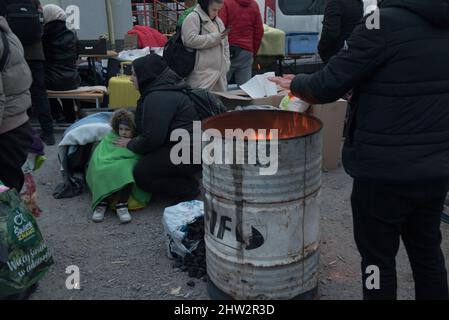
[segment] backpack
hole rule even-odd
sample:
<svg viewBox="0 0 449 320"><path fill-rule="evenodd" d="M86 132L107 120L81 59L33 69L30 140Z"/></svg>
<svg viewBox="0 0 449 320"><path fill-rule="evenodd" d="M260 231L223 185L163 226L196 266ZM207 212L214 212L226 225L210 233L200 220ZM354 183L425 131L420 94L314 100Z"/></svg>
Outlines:
<svg viewBox="0 0 449 320"><path fill-rule="evenodd" d="M167 62L168 66L180 76L184 78L188 76L193 70L195 66L196 58L196 50L185 47L182 41L182 33L181 31L182 27L180 27L175 34L167 43L164 48L163 56ZM200 23L200 30L199 34L201 35L202 31L202 20L199 14L194 11L198 16Z"/></svg>
<svg viewBox="0 0 449 320"><path fill-rule="evenodd" d="M203 89L187 89L185 91L192 101L195 108L201 121L202 121L210 117L218 115L227 111L226 108L220 99L214 94L207 90Z"/></svg>
<svg viewBox="0 0 449 320"><path fill-rule="evenodd" d="M210 117L218 115L228 111L218 96L205 89L167 89L163 89L150 89L147 93L159 91L181 91L185 93L189 97L192 102L195 109L201 121L202 121Z"/></svg>
<svg viewBox="0 0 449 320"><path fill-rule="evenodd" d="M42 40L41 39L43 34L43 19L42 12L38 10L36 4L31 0L29 1L21 0L21 3L17 3L7 4L5 16L11 29L21 41L23 45L33 44Z"/></svg>

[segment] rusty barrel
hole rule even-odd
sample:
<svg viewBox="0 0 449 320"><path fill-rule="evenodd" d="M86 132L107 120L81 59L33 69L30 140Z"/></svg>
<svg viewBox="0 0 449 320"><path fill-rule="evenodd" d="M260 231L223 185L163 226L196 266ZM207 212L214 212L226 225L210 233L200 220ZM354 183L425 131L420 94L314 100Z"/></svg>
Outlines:
<svg viewBox="0 0 449 320"><path fill-rule="evenodd" d="M225 147L226 142L234 141L233 160L236 160L237 149L244 147L244 164L227 163L223 152L223 160L203 163L203 183L205 191L205 233L207 272L209 277L208 292L212 299L313 299L317 296L319 252L319 198L321 183L322 144L321 121L311 116L294 112L265 110L227 113L207 120L202 124L203 138L203 155L209 145L208 151L214 158L219 151L210 148L211 143ZM257 151L261 149L274 160L273 152L277 153L277 171L273 174L261 176L261 169L271 166L266 161L262 163L257 155L257 162L249 163L250 151L249 143L257 141ZM272 137L267 131L267 135L242 136L243 143L237 144L238 138L226 136L225 129L278 129L278 139L259 140Z"/></svg>

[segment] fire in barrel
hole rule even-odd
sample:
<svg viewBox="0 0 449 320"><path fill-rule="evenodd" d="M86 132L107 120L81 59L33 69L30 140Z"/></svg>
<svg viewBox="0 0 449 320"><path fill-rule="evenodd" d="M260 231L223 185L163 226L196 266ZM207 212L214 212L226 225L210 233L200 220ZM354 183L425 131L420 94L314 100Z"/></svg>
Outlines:
<svg viewBox="0 0 449 320"><path fill-rule="evenodd" d="M205 232L207 271L210 280L208 286L209 295L215 299L313 299L317 295L319 251L319 198L321 183L322 137L321 133L322 123L316 118L300 113L267 110L269 111L248 111L227 113L207 120L203 123L203 152L209 154L209 161L203 162L203 182L205 190Z"/></svg>

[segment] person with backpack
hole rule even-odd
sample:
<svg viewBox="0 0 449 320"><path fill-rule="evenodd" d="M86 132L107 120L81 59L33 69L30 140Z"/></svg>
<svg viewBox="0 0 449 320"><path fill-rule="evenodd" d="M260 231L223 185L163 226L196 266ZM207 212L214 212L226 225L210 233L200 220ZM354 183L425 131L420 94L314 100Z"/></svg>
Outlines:
<svg viewBox="0 0 449 320"><path fill-rule="evenodd" d="M252 75L254 58L259 50L264 33L263 23L260 10L256 1L252 0L225 0L224 7L220 12L220 16L225 26L231 28L229 34L229 38L231 62L231 67L227 76L228 82L234 78L236 85L242 85L251 79Z"/></svg>
<svg viewBox="0 0 449 320"><path fill-rule="evenodd" d="M45 74L44 63L45 59L42 42L43 28L43 22L42 7L39 0L0 0L0 15L5 16L9 24L11 29L21 41L25 52L25 58L32 73L33 81L32 85L30 89L32 102L32 109L35 113L41 126L41 139L48 145L55 145L55 140L53 126L53 120L51 115L50 108L45 81Z"/></svg>
<svg viewBox="0 0 449 320"><path fill-rule="evenodd" d="M75 32L67 28L66 23L67 16L64 10L56 5L50 4L43 7L44 21L43 45L45 57L45 81L48 90L65 91L77 89L80 85L81 81L76 63L78 58L78 39ZM52 115L57 120L61 120L65 122L72 123L76 122L76 113L73 99L61 99L62 105L55 99L51 99L50 103Z"/></svg>
<svg viewBox="0 0 449 320"><path fill-rule="evenodd" d="M227 73L231 67L228 38L228 32L218 14L224 3L224 0L199 0L197 5L193 11L185 19L181 29L183 46L196 51L195 61L193 70L187 77L187 83L192 88L196 88L207 89L213 91L223 92L227 90Z"/></svg>
<svg viewBox="0 0 449 320"><path fill-rule="evenodd" d="M133 61L133 80L134 84L141 94L135 114L136 130L137 137L131 139L121 138L116 141L117 146L125 147L137 154L142 155L134 169L134 176L135 182L139 188L149 193L160 193L176 197L176 202L191 200L198 196L200 192L198 184L192 175L202 170L199 164L184 164L176 165L171 162L170 154L174 143L170 141L170 133L177 129L185 129L189 132L193 132L193 121L200 121L200 117L187 92L188 87L185 81L167 66L167 62L161 57L155 54L151 54Z"/></svg>

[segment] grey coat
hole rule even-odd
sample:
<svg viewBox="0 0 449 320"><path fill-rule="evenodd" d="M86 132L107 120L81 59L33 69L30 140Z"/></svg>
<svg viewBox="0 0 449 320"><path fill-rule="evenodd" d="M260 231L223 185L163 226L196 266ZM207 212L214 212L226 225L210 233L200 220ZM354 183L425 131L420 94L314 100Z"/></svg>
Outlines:
<svg viewBox="0 0 449 320"><path fill-rule="evenodd" d="M182 26L182 39L185 46L189 48L196 49L196 60L194 69L187 79L187 82L190 87L197 89L208 89L214 91L226 91L227 85L227 73L230 67L229 47L228 38L221 39L221 34L225 29L223 22L218 16L213 22L206 13L202 10L200 6L197 6L194 11L187 16ZM203 22L201 35L198 14L200 15Z"/></svg>
<svg viewBox="0 0 449 320"><path fill-rule="evenodd" d="M0 72L0 130L5 123L10 118L25 112L31 105L31 98L29 90L32 83L32 77L31 72L24 58L24 50L20 41L11 31L4 17L0 17L0 28L1 32L5 32L9 43L10 52L3 72ZM4 49L4 45L0 37L0 57L2 56Z"/></svg>

